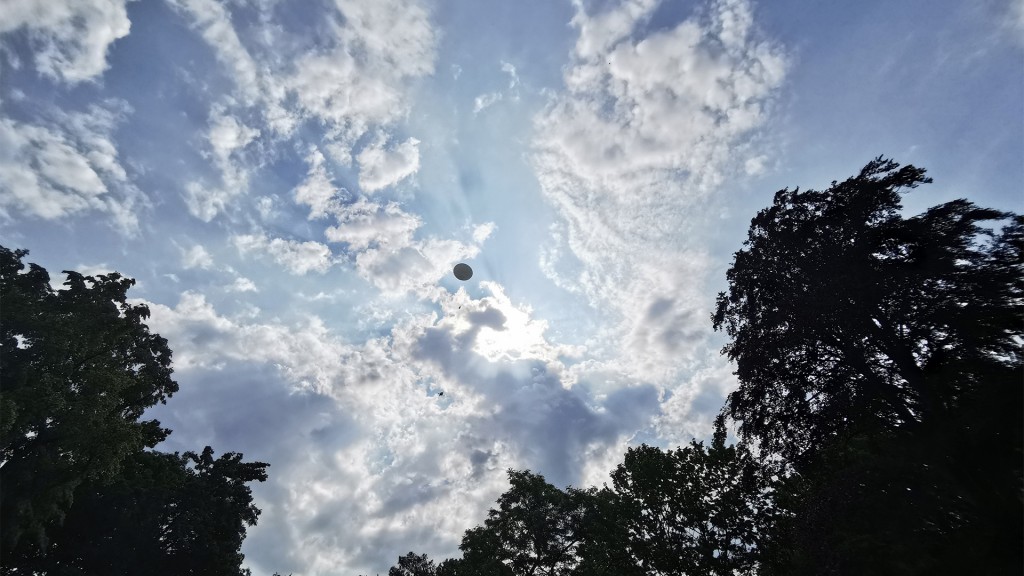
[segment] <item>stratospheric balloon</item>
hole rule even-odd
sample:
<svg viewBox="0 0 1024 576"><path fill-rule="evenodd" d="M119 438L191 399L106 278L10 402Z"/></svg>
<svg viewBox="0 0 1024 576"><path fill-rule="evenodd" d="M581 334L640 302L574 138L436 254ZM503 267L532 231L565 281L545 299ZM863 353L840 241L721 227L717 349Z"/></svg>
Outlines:
<svg viewBox="0 0 1024 576"><path fill-rule="evenodd" d="M473 273L472 268L468 265L464 263L459 263L454 267L453 271L456 278L462 281L467 281L472 277Z"/></svg>

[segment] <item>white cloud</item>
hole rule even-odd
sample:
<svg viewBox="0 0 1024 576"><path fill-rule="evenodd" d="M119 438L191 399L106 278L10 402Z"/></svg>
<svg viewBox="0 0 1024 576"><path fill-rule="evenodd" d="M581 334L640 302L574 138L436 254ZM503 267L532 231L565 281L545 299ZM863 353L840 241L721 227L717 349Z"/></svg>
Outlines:
<svg viewBox="0 0 1024 576"><path fill-rule="evenodd" d="M335 45L323 52L304 55L295 62L295 72L283 81L289 93L294 95L303 112L325 124L338 162L350 153L357 140L374 126L388 125L404 117L408 110L404 86L411 79L431 74L434 69L437 39L424 4L418 1L388 0L335 0L342 24L334 26Z"/></svg>
<svg viewBox="0 0 1024 576"><path fill-rule="evenodd" d="M661 405L662 413L657 417L655 424L659 437L670 443L683 444L694 438L709 437L713 429L713 422L724 402L726 396L738 386L734 373L734 368L727 359L715 351L710 351L704 365L690 376L686 385L676 387L669 398Z"/></svg>
<svg viewBox="0 0 1024 576"><path fill-rule="evenodd" d="M502 100L503 95L499 92L491 92L475 97L474 104L473 113L477 114L489 107Z"/></svg>
<svg viewBox="0 0 1024 576"><path fill-rule="evenodd" d="M359 183L362 190L368 193L382 189L395 184L417 172L419 168L419 141L411 137L399 144L390 148L386 148L386 140L383 133L379 133L374 142L363 148L357 157L359 168Z"/></svg>
<svg viewBox="0 0 1024 576"><path fill-rule="evenodd" d="M232 284L227 287L228 291L241 293L248 292L258 292L258 289L253 281L244 277L238 277Z"/></svg>
<svg viewBox="0 0 1024 576"><path fill-rule="evenodd" d="M412 240L405 246L395 247L385 244L378 244L357 253L355 257L356 272L386 294L393 295L413 291L421 298L434 300L446 291L437 284L451 269L456 262L474 258L480 253L480 243L466 243L456 240L430 237L422 240Z"/></svg>
<svg viewBox="0 0 1024 576"><path fill-rule="evenodd" d="M234 195L222 188L210 187L195 181L186 184L184 194L185 203L191 215L205 222L210 222L227 206Z"/></svg>
<svg viewBox="0 0 1024 576"><path fill-rule="evenodd" d="M212 258L202 245L198 244L184 252L182 259L182 266L186 269L200 268L203 269L209 269L213 266L213 262Z"/></svg>
<svg viewBox="0 0 1024 576"><path fill-rule="evenodd" d="M335 207L334 212L337 224L326 229L325 235L329 242L345 243L350 257L354 259L356 273L389 296L413 291L423 298L435 300L440 289L436 284L450 269L455 262L474 257L479 253L482 244L494 230L493 223L478 225L471 233L472 243L430 237L422 239L415 238L415 232L422 224L421 218L404 210L395 202L377 202L361 197L352 203Z"/></svg>
<svg viewBox="0 0 1024 576"><path fill-rule="evenodd" d="M511 90L517 88L520 82L516 67L512 64L508 62L502 61L501 64L501 70L509 75L510 79L508 87Z"/></svg>
<svg viewBox="0 0 1024 576"><path fill-rule="evenodd" d="M396 202L380 203L371 201L364 197L360 197L353 203L337 207L334 213L338 225L326 228L325 235L330 242L347 243L350 250L359 251L372 247L383 247L390 250L398 250L411 245L414 231L422 225L422 221L418 216L405 212Z"/></svg>
<svg viewBox="0 0 1024 576"><path fill-rule="evenodd" d="M278 472L256 490L262 521L249 531L245 552L251 567L291 557L290 571L324 575L342 566L353 571L379 569L412 540L433 557L453 553L465 528L478 522L506 486L505 470L511 467L544 470L550 481L563 484L602 476L593 462L609 463L636 429L644 427L658 406L651 388L639 388L595 402L583 389L571 390L564 384L562 360L580 351L551 343L528 307L513 302L496 283L486 285L491 295L474 301L463 290L442 301L442 314L406 315L387 335L356 344L343 341L314 316L290 325L256 320L254 315L226 318L201 294L185 291L175 307L150 302L152 329L170 340L181 390L160 418L166 424L189 423L181 428L225 435L233 429L229 422L273 422L273 434L253 439L258 430L245 427L246 437L259 444L261 459L273 462ZM306 442L309 450L294 450L296 438ZM226 439L204 436L204 441L225 444ZM225 406L233 404L232 418L225 420ZM260 401L237 402L240 396Z"/></svg>
<svg viewBox="0 0 1024 576"><path fill-rule="evenodd" d="M324 165L325 159L322 153L314 148L305 159L309 167L306 179L292 192L296 203L310 206L309 219L323 218L336 205L336 198L342 191L335 187ZM261 204L261 214L263 209Z"/></svg>
<svg viewBox="0 0 1024 576"><path fill-rule="evenodd" d="M121 272L104 263L90 265L80 264L74 267L74 270L85 276L92 276L107 275L116 272Z"/></svg>
<svg viewBox="0 0 1024 576"><path fill-rule="evenodd" d="M292 326L225 318L200 294L185 291L175 308L150 302L152 328L170 341L182 390L168 408L180 419L189 419L190 429L206 429L214 419L224 422L220 399L257 394L262 402L238 402L235 413L243 420L264 421L264 410L282 411L272 416L278 434L268 438L263 450L277 455L272 461L279 471L267 482L277 497L261 503L261 524L249 530L249 546L267 539L286 542L288 551L305 573L328 573L340 566L371 568L393 554L392 548L415 539L431 550L454 548L465 527L476 521L505 487L504 472L513 453L494 441L486 422L476 419L474 403L439 403L436 395L425 395L416 362L407 348L395 350L386 339L371 340L362 345L348 345L332 335L316 317ZM231 371L223 368L240 365L271 368L285 378L289 389L310 391L302 396L275 391L249 373L245 386L232 386ZM430 318L418 318L396 337L403 342L416 337L418 325ZM216 374L216 385L204 386L197 397L197 376ZM295 451L294 439L305 438L313 449ZM261 555L245 552L252 562ZM174 409L175 402L194 402Z"/></svg>
<svg viewBox="0 0 1024 576"><path fill-rule="evenodd" d="M415 291L423 298L435 298L437 294L445 291L436 284L450 269L455 262L476 256L479 252L479 247L452 240L431 239L413 242L409 245L400 249L378 248L370 248L358 253L355 258L356 272L386 294L403 294L410 291Z"/></svg>
<svg viewBox="0 0 1024 576"><path fill-rule="evenodd" d="M264 98L257 64L242 43L231 23L230 13L226 4L212 0L168 0L172 6L190 16L193 25L210 45L215 48L217 57L230 71L237 85L242 98L251 103Z"/></svg>
<svg viewBox="0 0 1024 576"><path fill-rule="evenodd" d="M276 196L262 196L256 200L256 209L262 219L266 221L276 216L275 203Z"/></svg>
<svg viewBox="0 0 1024 576"><path fill-rule="evenodd" d="M220 108L215 108L211 116L206 138L210 149L209 155L220 172L221 178L220 186L210 186L194 181L186 185L185 201L190 213L204 222L208 222L227 209L235 199L248 190L249 172L245 150L260 134L259 130L247 126Z"/></svg>
<svg viewBox="0 0 1024 576"><path fill-rule="evenodd" d="M520 97L518 87L520 83L520 79L515 66L508 62L502 61L500 67L503 72L509 76L509 82L506 90L490 92L477 96L474 100L473 114L475 115L501 101L507 96L512 101L518 101Z"/></svg>
<svg viewBox="0 0 1024 576"><path fill-rule="evenodd" d="M301 120L315 120L322 131L318 149L307 158L310 168L307 179L292 191L296 202L310 206L310 219L326 216L337 193L324 164L323 152L342 165L358 162L360 187L367 194L392 186L419 170L419 141L413 138L389 145L392 125L407 116L409 105L405 93L410 80L433 73L437 40L427 8L420 1L388 0L336 0L333 13L324 18L329 34L319 51L306 49L294 54L261 55L252 48L259 42L242 36L232 21L232 7L210 0L172 0L211 47L236 84L238 102L224 101L238 114L239 104L265 122L275 136L290 136ZM221 171L221 184L193 181L185 186L185 201L192 215L208 222L227 209L247 189L249 169L244 150L259 132L244 125L222 107L214 107L208 138L214 163ZM262 198L255 206L265 220L273 215L272 207ZM355 147L369 133L376 133L360 151Z"/></svg>
<svg viewBox="0 0 1024 576"><path fill-rule="evenodd" d="M554 281L585 293L594 305L618 311L622 323L608 335L610 343L624 343L620 366L635 377L663 383L698 358L710 300L704 285L709 266L700 241L708 195L734 174L760 171L768 157L749 142L766 120L768 107L785 74L786 60L781 48L758 35L747 0L713 1L707 10L670 28L647 32L645 26L658 2L635 0L591 16L579 2L573 22L579 32L572 65L565 70L566 87L537 118L533 160L544 194L563 218L555 233L582 265L575 275L562 270ZM544 252L546 269L555 270L561 247Z"/></svg>
<svg viewBox="0 0 1024 576"><path fill-rule="evenodd" d="M448 318L438 323L438 327L451 324L453 335L457 338L462 337L473 325L467 318L472 315L493 312L500 321L477 327L472 350L489 362L515 362L523 360L541 361L551 369L560 371L564 368L559 360L563 357L579 357L584 350L580 347L551 344L546 337L548 322L532 318L532 309L528 306L516 306L498 283L484 281L480 286L492 295L476 300L469 300L461 292L443 309Z"/></svg>
<svg viewBox="0 0 1024 576"><path fill-rule="evenodd" d="M173 0L173 4L187 15L236 82L239 99L247 106L258 106L264 119L276 134L289 135L303 118L314 118L325 128L326 136L323 146L338 162L347 163L358 139L375 127L387 126L404 117L409 112L405 92L407 81L433 73L436 54L437 36L430 23L430 15L424 3L414 0L336 0L334 13L324 18L332 33L321 52L304 51L290 56L279 56L273 59L259 59L236 32L228 7L214 0Z"/></svg>
<svg viewBox="0 0 1024 576"><path fill-rule="evenodd" d="M332 265L333 261L330 249L322 243L311 241L302 242L278 238L269 238L263 234L234 235L231 240L243 255L252 252L268 255L278 264L291 273L297 275L302 275L312 272L324 273Z"/></svg>
<svg viewBox="0 0 1024 576"><path fill-rule="evenodd" d="M109 48L115 41L128 35L130 26L126 8L127 0L6 0L0 3L0 35L23 29L27 30L34 49L34 62L39 72L50 78L72 84L92 79L102 74L109 67L106 58Z"/></svg>
<svg viewBox="0 0 1024 576"><path fill-rule="evenodd" d="M319 319L310 317L303 325L292 328L278 324L245 324L220 315L201 293L185 291L174 309L161 304L147 303L151 310L150 326L170 342L175 353L174 364L176 369L216 368L231 360L261 361L276 365L298 386L305 382L324 388L341 372L341 352L346 349L336 338L332 337Z"/></svg>
<svg viewBox="0 0 1024 576"><path fill-rule="evenodd" d="M219 111L215 111L211 118L208 140L217 164L225 169L229 168L232 154L244 148L260 134L259 130L245 126L234 117Z"/></svg>
<svg viewBox="0 0 1024 576"><path fill-rule="evenodd" d="M138 229L136 209L145 199L129 180L119 159L112 135L115 127L127 112L126 106L111 110L93 106L86 113L74 112L56 114L53 124L30 124L0 117L0 209L5 217L11 217L10 211L22 212L30 216L51 220L64 218L91 211L106 212L117 228L127 234L135 234Z"/></svg>

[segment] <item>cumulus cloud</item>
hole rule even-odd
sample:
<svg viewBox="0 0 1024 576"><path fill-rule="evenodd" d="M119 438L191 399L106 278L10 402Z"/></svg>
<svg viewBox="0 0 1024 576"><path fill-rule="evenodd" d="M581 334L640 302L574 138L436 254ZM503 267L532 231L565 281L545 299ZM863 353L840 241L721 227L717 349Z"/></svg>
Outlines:
<svg viewBox="0 0 1024 576"><path fill-rule="evenodd" d="M486 285L492 295L476 301L457 295L445 308L445 314L431 325L396 329L391 336L396 353L420 363L420 370L445 386L461 402L473 407L471 422L473 449L500 456L529 469L542 470L555 484L579 484L587 462L610 446L620 447L620 443L648 425L658 406L658 394L652 386L634 386L597 399L589 393L589 386L571 386L566 362L578 358L584 350L549 341L544 323L531 318L530 308L513 304L496 284Z"/></svg>
<svg viewBox="0 0 1024 576"><path fill-rule="evenodd" d="M278 470L262 490L274 490L273 498L259 504L264 513L259 525L251 530L247 544L284 540L289 545L265 557L261 550L247 554L251 560L277 562L287 553L305 573L325 573L339 566L370 568L385 563L413 538L432 551L453 549L465 526L476 520L504 487L504 467L510 463L490 439L450 425L467 417L472 406L439 405L436 396L425 394L415 363L383 338L352 346L333 336L315 316L295 325L232 319L219 314L201 293L185 292L174 308L151 302L151 326L171 342L182 390L167 410L173 413L162 422L187 421L186 430L214 430L218 436L231 436L233 416L247 422L272 420L276 433L257 442L261 454L271 452ZM473 459L473 451L484 447L493 454L489 465ZM251 427L245 427L249 436L233 438L232 446L244 448L253 440ZM273 397L277 401L239 402L238 398L255 395ZM292 442L298 437L304 437L313 449L296 451ZM431 320L420 317L406 328L416 334L415 326ZM235 406L224 413L216 408L223 401ZM236 372L244 375L245 385L231 378ZM285 385L275 385L275 372Z"/></svg>
<svg viewBox="0 0 1024 576"><path fill-rule="evenodd" d="M661 414L654 420L659 437L670 443L683 444L694 438L708 437L712 433L714 420L725 401L726 396L738 386L733 367L726 358L714 351L710 351L703 365L689 376L689 385L677 387L661 405Z"/></svg>
<svg viewBox="0 0 1024 576"><path fill-rule="evenodd" d="M243 255L253 252L258 254L270 256L275 262L289 272L296 275L302 275L312 272L324 273L332 265L333 261L330 249L324 244L313 241L302 242L280 238L270 238L262 234L233 235L232 241Z"/></svg>
<svg viewBox="0 0 1024 576"><path fill-rule="evenodd" d="M296 203L309 206L310 210L308 218L312 220L326 216L331 209L335 207L335 202L343 191L335 187L325 166L325 159L322 153L314 147L306 158L309 167L306 179L292 191ZM260 211L264 212L261 204Z"/></svg>
<svg viewBox="0 0 1024 576"><path fill-rule="evenodd" d="M337 225L326 228L325 235L329 242L345 243L348 255L354 260L356 273L388 295L397 295L412 291L424 298L436 299L438 292L437 282L447 273L455 262L476 256L495 227L490 223L479 225L472 230L470 242L433 237L417 238L415 232L423 225L420 217L406 211L397 203L370 200L364 196L349 204L336 206L333 213Z"/></svg>
<svg viewBox="0 0 1024 576"><path fill-rule="evenodd" d="M130 28L126 7L128 0L20 0L0 2L0 35L24 29L33 45L33 56L36 69L44 76L71 84L93 79L103 73L109 67L106 58L110 47L115 41L128 35Z"/></svg>
<svg viewBox="0 0 1024 576"><path fill-rule="evenodd" d="M505 470L510 467L543 470L550 480L562 485L601 478L598 464L610 464L627 440L657 413L657 392L644 385L595 399L585 386L569 387L565 362L578 358L582 350L552 342L528 306L514 302L498 284L486 283L487 296L474 300L464 290L440 299L441 313L408 314L385 335L354 343L341 339L320 319L312 315L291 324L261 320L255 315L225 316L201 293L186 291L174 307L152 302L150 325L171 343L181 391L158 415L164 424L200 435L203 441L244 451L248 457L273 462L276 472L255 490L262 521L250 530L244 550L250 566L315 574L328 573L340 566L364 573L388 564L411 541L436 558L453 554L464 529L480 521L497 496L507 488ZM236 241L263 250L271 241L257 236ZM198 441L178 434L170 439L185 448ZM265 422L274 433L262 434L251 425ZM295 439L301 439L310 448L294 451ZM490 227L475 232L484 240Z"/></svg>
<svg viewBox="0 0 1024 576"><path fill-rule="evenodd" d="M367 132L372 125L387 125L407 114L408 105L405 99L404 86L408 80L433 73L436 54L437 36L430 23L429 12L423 3L416 1L388 0L379 1L357 0L336 0L335 4L344 22L335 28L336 45L325 53L308 55L297 62L295 74L287 80L289 90L295 94L304 111L330 125L330 131L342 150L350 150L358 138Z"/></svg>
<svg viewBox="0 0 1024 576"><path fill-rule="evenodd" d="M54 220L94 211L107 214L118 229L127 234L135 234L138 229L137 209L145 199L130 181L120 159L113 137L114 129L128 112L127 105L114 105L109 108L93 106L86 112L56 113L52 123L32 124L0 117L0 211L9 219L12 211L43 219Z"/></svg>
<svg viewBox="0 0 1024 576"><path fill-rule="evenodd" d="M372 201L364 197L360 197L353 203L338 207L334 213L338 225L326 228L325 235L330 242L346 243L351 251L361 251L371 247L384 247L391 250L397 250L409 246L412 242L414 232L422 225L422 220L416 215L406 212L395 202L380 203Z"/></svg>
<svg viewBox="0 0 1024 576"><path fill-rule="evenodd" d="M532 318L532 309L527 306L515 306L499 284L485 281L480 284L482 288L490 292L490 296L460 304L468 311L455 317L460 318L468 314L477 313L492 317L496 321L480 323L479 330L475 335L473 351L490 362L531 360L543 362L547 366L559 366L561 357L579 357L583 351L581 347L554 344L548 341L545 335L548 328L548 322ZM454 334L459 335L459 328L465 329L468 324L455 321L453 328Z"/></svg>
<svg viewBox="0 0 1024 576"><path fill-rule="evenodd" d="M202 245L198 244L184 252L182 259L182 266L186 269L200 268L203 269L209 269L213 266L213 262L212 258Z"/></svg>
<svg viewBox="0 0 1024 576"><path fill-rule="evenodd" d="M433 72L437 40L426 5L418 1L337 0L324 21L326 34L316 49L304 48L289 54L262 54L255 49L260 40L241 35L233 20L233 6L210 0L175 0L171 2L203 37L236 84L235 98L226 99L222 107L213 109L208 137L213 162L222 174L221 184L196 181L186 184L185 199L191 214L208 222L226 209L247 187L248 164L242 152L259 132L240 123L225 110L244 111L268 125L272 137L291 136L302 121L313 120L322 129L319 150L306 161L311 165L308 179L293 191L296 202L309 205L311 219L326 216L332 185L323 162L323 153L344 166L358 162L360 188L370 194L406 179L419 169L419 140L412 138L389 144L393 125L405 117L409 109L406 92L409 81ZM267 206L256 206L266 219ZM275 34L268 27L263 34Z"/></svg>
<svg viewBox="0 0 1024 576"><path fill-rule="evenodd" d="M520 82L516 67L512 64L508 62L502 61L501 64L501 70L510 76L508 88L511 90L517 88Z"/></svg>
<svg viewBox="0 0 1024 576"><path fill-rule="evenodd" d="M227 287L228 291L241 293L248 292L258 292L258 289L253 281L244 277L238 277L232 284Z"/></svg>
<svg viewBox="0 0 1024 576"><path fill-rule="evenodd" d="M565 78L566 87L537 118L533 162L544 194L562 217L555 234L565 243L544 251L544 267L554 271L554 261L569 251L581 264L571 275L563 269L554 280L586 294L595 306L610 307L623 319L612 340L627 342L628 362L622 363L635 377L664 382L695 359L708 303L703 284L709 264L700 242L699 213L709 194L735 173L761 171L767 159L749 140L765 122L774 96L785 75L786 59L781 47L762 37L754 24L751 6L746 0L718 0L673 27L648 30L646 25L658 3L651 0L633 0L591 15L580 2L573 23L580 33Z"/></svg>
<svg viewBox="0 0 1024 576"><path fill-rule="evenodd" d="M209 222L228 207L234 199L245 193L248 187L249 173L244 152L245 148L259 136L259 130L247 126L226 112L216 107L211 116L206 138L209 146L209 156L221 174L220 186L210 186L194 181L189 183L186 187L185 201L190 213L204 222Z"/></svg>
<svg viewBox="0 0 1024 576"><path fill-rule="evenodd" d="M427 8L420 1L384 0L335 0L333 13L327 17L331 34L320 51L305 50L287 58L262 60L247 46L236 30L229 7L213 0L173 0L173 4L186 16L210 46L236 83L238 95L244 105L258 107L267 123L278 134L289 135L303 118L315 118L326 130L325 148L333 153L337 161L347 163L358 139L376 126L388 125L404 117L408 109L404 87L409 80L433 73L437 40Z"/></svg>
<svg viewBox="0 0 1024 576"><path fill-rule="evenodd" d="M419 141L414 138L409 138L400 144L387 148L384 134L380 133L372 144L363 148L357 157L359 168L359 183L362 190L368 193L382 189L395 184L417 172L419 168Z"/></svg>
<svg viewBox="0 0 1024 576"><path fill-rule="evenodd" d="M358 253L355 258L356 272L383 292L393 295L415 292L422 298L436 299L437 295L445 290L437 285L440 279L448 273L455 262L475 257L481 251L479 246L458 241L433 238L417 240L399 249L392 249L383 247L369 248Z"/></svg>

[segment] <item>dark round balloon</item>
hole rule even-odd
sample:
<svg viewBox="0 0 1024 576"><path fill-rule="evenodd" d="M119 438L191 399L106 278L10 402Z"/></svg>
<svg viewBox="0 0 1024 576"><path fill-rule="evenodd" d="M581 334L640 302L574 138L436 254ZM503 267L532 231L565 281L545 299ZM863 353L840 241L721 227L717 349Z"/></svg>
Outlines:
<svg viewBox="0 0 1024 576"><path fill-rule="evenodd" d="M468 265L464 263L460 263L455 266L453 271L456 278L462 281L467 281L472 277L473 273L472 268Z"/></svg>

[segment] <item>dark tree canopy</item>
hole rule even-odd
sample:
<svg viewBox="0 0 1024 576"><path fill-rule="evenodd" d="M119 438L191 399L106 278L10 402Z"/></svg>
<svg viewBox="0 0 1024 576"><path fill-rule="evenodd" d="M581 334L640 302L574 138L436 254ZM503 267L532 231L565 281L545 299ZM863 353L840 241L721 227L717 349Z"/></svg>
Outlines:
<svg viewBox="0 0 1024 576"><path fill-rule="evenodd" d="M459 575L490 575L494 576L549 575L568 574L579 561L576 550L580 544L583 519L586 511L587 493L577 490L562 491L546 482L542 476L525 471L508 470L511 488L498 499L498 509L490 510L484 525L466 531L460 547L463 553L463 559L442 564L439 574L446 576Z"/></svg>
<svg viewBox="0 0 1024 576"><path fill-rule="evenodd" d="M165 339L150 333L144 322L150 313L145 306L126 303L126 292L135 281L116 274L87 277L68 271L64 290L51 289L47 272L33 263L26 268L21 260L28 252L0 247L0 371L4 380L0 392L0 460L2 464L0 499L3 551L8 552L23 538L30 538L45 547L45 525L61 518L71 503L75 489L83 482L109 479L118 473L122 461L130 454L155 445L169 434L155 420L139 421L145 410L176 392L177 385L171 377L171 352Z"/></svg>
<svg viewBox="0 0 1024 576"><path fill-rule="evenodd" d="M755 574L758 563L758 550L772 514L769 482L763 477L756 461L744 446L726 446L724 425L720 419L716 424L717 431L710 447L696 441L685 447L667 451L644 445L627 451L624 462L612 474L613 484L620 503L620 516L627 533L626 549L642 573L723 575Z"/></svg>
<svg viewBox="0 0 1024 576"><path fill-rule="evenodd" d="M538 475L522 471L509 471L511 488L498 499L498 508L490 511L484 525L466 531L461 547L463 558L443 561L437 576L495 575L520 576L639 576L651 574L687 574L720 575L753 574L759 562L758 550L772 520L770 482L745 446L726 446L724 423L720 418L710 447L696 441L683 448L667 451L646 445L628 450L624 462L612 473L613 487L559 490Z"/></svg>
<svg viewBox="0 0 1024 576"><path fill-rule="evenodd" d="M259 511L253 504L248 482L266 480L265 463L242 463L240 454L228 453L214 459L212 448L206 447L202 453L169 454L153 451L141 451L127 458L119 475L110 482L86 482L79 487L64 521L50 529L51 542L44 555L33 546L21 546L15 562L23 568L50 574L122 574L240 576L249 572L240 568L244 557L240 551L247 527L256 524Z"/></svg>
<svg viewBox="0 0 1024 576"><path fill-rule="evenodd" d="M267 463L243 463L241 454L227 453L215 459L209 446L202 453L166 454L150 450L171 433L154 420L139 421L146 409L169 398L179 388L171 377L171 352L164 338L150 332L144 321L150 314L145 306L128 304L125 293L134 282L115 273L91 278L67 271L66 290L52 290L46 270L20 261L28 252L0 247L0 529L3 539L0 573L65 575L122 574L243 575L241 547L247 527L255 524L259 513L246 483L265 480Z"/></svg>
<svg viewBox="0 0 1024 576"><path fill-rule="evenodd" d="M436 568L433 561L428 559L427 554L417 555L411 551L404 556L399 557L398 564L389 570L388 576L435 576L436 572Z"/></svg>
<svg viewBox="0 0 1024 576"><path fill-rule="evenodd" d="M729 292L720 294L713 324L732 338L724 351L736 364L741 387L728 397L728 414L741 422L744 435L758 439L762 447L798 461L803 454L855 423L894 429L940 417L969 401L976 390L1018 378L1021 365L1022 307L1024 296L1024 267L1022 263L1024 219L1012 214L978 207L964 199L945 203L909 219L901 216L901 194L931 181L922 169L878 158L866 165L859 175L820 191L780 190L771 205L752 220L748 237L728 273Z"/></svg>
<svg viewBox="0 0 1024 576"><path fill-rule="evenodd" d="M770 454L780 455L794 470L779 493L780 517L773 535L765 574L997 574L1021 565L1024 372L1024 218L955 199L907 219L901 214L901 194L929 181L922 169L877 158L854 177L821 191L782 190L752 221L748 238L728 272L729 292L720 294L713 324L732 338L724 351L736 364L740 387L730 395L724 411L741 422L741 434Z"/></svg>

